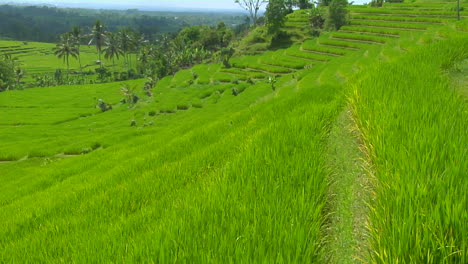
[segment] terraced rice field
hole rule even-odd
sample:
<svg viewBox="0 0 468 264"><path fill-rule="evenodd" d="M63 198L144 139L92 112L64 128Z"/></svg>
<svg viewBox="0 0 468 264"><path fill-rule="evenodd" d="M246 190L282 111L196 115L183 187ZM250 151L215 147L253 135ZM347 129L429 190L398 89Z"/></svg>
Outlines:
<svg viewBox="0 0 468 264"><path fill-rule="evenodd" d="M25 76L24 81L28 82L34 80L33 75L52 74L58 69L66 70L66 64L64 64L63 59L57 58L54 54L54 50L55 44L34 42L10 41L0 41L0 55L7 55L16 60L18 65L24 70ZM94 46L81 45L80 49L81 53L81 60L84 71L93 71L100 66L96 64L98 57L96 49ZM125 69L123 60L120 56L120 60L115 58L115 67L112 61L104 61L105 64L109 66L114 70L121 70ZM70 66L71 72L78 72L80 69L78 60L71 58L70 61ZM132 61L135 62L135 55L132 55Z"/></svg>
<svg viewBox="0 0 468 264"><path fill-rule="evenodd" d="M468 34L444 10L445 4L389 4L382 8L351 7L352 23L340 30L282 49L258 55L233 58L229 69L217 64L199 65L160 80L149 98L142 91L143 79L125 83L135 87L140 100L134 107L121 103L120 83L52 87L0 93L0 146L0 262L110 262L275 263L353 263L363 260L373 263L466 263L468 246L466 179L467 163L466 102L447 76L458 64L468 59ZM299 11L285 27L300 26L305 14ZM94 106L102 98L114 108L103 113Z"/></svg>

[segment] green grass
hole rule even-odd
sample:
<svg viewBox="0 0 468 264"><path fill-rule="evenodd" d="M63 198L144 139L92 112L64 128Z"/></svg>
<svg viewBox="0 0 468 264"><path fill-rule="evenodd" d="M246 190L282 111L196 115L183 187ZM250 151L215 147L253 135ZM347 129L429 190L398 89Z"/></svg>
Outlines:
<svg viewBox="0 0 468 264"><path fill-rule="evenodd" d="M323 53L325 55L329 54L332 55L341 56L345 55L350 51L339 47L333 47L323 46L317 45L317 41L315 40L308 40L310 41L305 41L301 46L303 50L307 51L311 51L319 53Z"/></svg>
<svg viewBox="0 0 468 264"><path fill-rule="evenodd" d="M333 38L349 40L360 42L369 43L373 43L382 44L386 43L389 39L388 37L377 36L373 35L361 34L349 33L337 32L336 32L331 34Z"/></svg>
<svg viewBox="0 0 468 264"><path fill-rule="evenodd" d="M351 20L350 23L352 25L370 26L379 27L383 27L403 29L426 30L424 29L426 29L431 26L433 26L433 24L413 23L399 23L383 21L378 21L358 20Z"/></svg>
<svg viewBox="0 0 468 264"><path fill-rule="evenodd" d="M255 56L244 56L246 57L238 58L233 58L230 62L233 67L244 69L251 69L263 72L269 74L267 73L274 74L285 74L293 72L293 69L288 68L280 66L264 64L258 60L261 57Z"/></svg>
<svg viewBox="0 0 468 264"><path fill-rule="evenodd" d="M463 192L468 188L463 172L467 170L466 153L466 102L452 83L461 78L454 70L464 71L467 43L451 20L447 26L405 32L394 38L354 33L334 32L291 47L254 56L240 56L231 59L232 69L218 64L198 65L161 79L153 90L153 97L147 97L142 89L145 80L127 81L141 99L134 107L121 103L120 83L50 87L0 93L0 146L0 263L62 262L95 263L104 262L199 263L354 263L357 257L371 263L466 263L466 199ZM113 105L113 110L103 113L95 107L99 98ZM308 11L296 11L288 19L306 19ZM316 52L333 53L343 56L328 56ZM274 87L267 79L276 76ZM365 8L381 12L384 8ZM405 25L407 21L393 23Z"/></svg>
<svg viewBox="0 0 468 264"><path fill-rule="evenodd" d="M372 181L367 174L370 165L366 163L366 154L364 153L361 145L362 139L357 130L350 109L346 108L338 117L330 132L328 144L328 165L332 173L329 179L328 196L328 203L327 207L332 209L328 219L327 229L330 235L327 239L328 262L333 263L356 263L367 258L366 252L369 250L367 243L366 215L368 214L368 209L367 205L370 200L372 187Z"/></svg>
<svg viewBox="0 0 468 264"><path fill-rule="evenodd" d="M457 14L453 11L442 11L438 10L434 11L414 10L415 9L409 10L395 10L383 8L367 8L358 7L350 9L353 13L366 14L385 14L401 16L402 15L411 15L425 17L425 16L444 17L450 17L455 18ZM460 12L462 16L468 15L468 11L465 10Z"/></svg>
<svg viewBox="0 0 468 264"><path fill-rule="evenodd" d="M3 261L23 261L30 259L56 261L64 260L81 262L113 260L135 261L143 259L165 262L176 259L191 262L249 262L257 260L293 262L318 261L321 255L321 215L325 200L326 176L322 152L328 127L336 115L337 105L332 99L317 105L316 94L309 90L269 100L268 104L253 104L258 97L272 92L267 85L259 84L235 97L224 92L218 102L199 109L156 118L154 127L132 128L125 124L133 135L124 140L118 136L119 125L115 124L116 118L123 119L127 110L106 113L112 126L113 144L87 155L63 160L33 159L24 162L21 168L23 177L14 177L19 170L11 168L13 163L0 165L7 171L0 182L2 189L17 185L22 187L14 192L5 190L0 196L2 222L0 250ZM34 177L27 171L34 170ZM44 88L53 91L58 88Z"/></svg>
<svg viewBox="0 0 468 264"><path fill-rule="evenodd" d="M393 36L398 37L402 32L401 30L397 30L388 28L378 28L374 27L358 26L344 26L340 29L343 31L359 32L368 33L380 34Z"/></svg>
<svg viewBox="0 0 468 264"><path fill-rule="evenodd" d="M318 43L322 45L326 45L338 47L356 49L364 49L368 48L370 44L366 44L353 42L345 41L334 39L320 38L318 41Z"/></svg>
<svg viewBox="0 0 468 264"><path fill-rule="evenodd" d="M440 75L440 70L448 67L458 60L467 58L468 42L463 38L436 43L396 62L384 64L361 77L354 86L353 105L356 116L374 165L378 184L370 216L372 259L374 263L466 263L468 244L466 200L465 192L467 188L466 173L468 166L466 156L467 128L466 104L450 87L447 77Z"/></svg>
<svg viewBox="0 0 468 264"><path fill-rule="evenodd" d="M423 17L415 17L401 16L403 17L397 16L380 16L364 15L352 14L352 19L355 20L380 20L384 21L403 22L415 22L436 23L441 23L444 21L443 20L439 18Z"/></svg>
<svg viewBox="0 0 468 264"><path fill-rule="evenodd" d="M314 61L323 62L329 61L331 56L327 56L327 55L303 51L301 46L299 45L295 45L285 51L286 55Z"/></svg>

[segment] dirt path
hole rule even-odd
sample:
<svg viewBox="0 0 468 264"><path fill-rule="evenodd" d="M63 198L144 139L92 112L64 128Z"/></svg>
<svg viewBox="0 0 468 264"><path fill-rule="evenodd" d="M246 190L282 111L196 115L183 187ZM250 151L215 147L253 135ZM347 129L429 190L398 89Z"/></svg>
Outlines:
<svg viewBox="0 0 468 264"><path fill-rule="evenodd" d="M330 134L327 159L332 174L329 183L328 203L327 208L329 215L327 222L326 236L327 246L326 251L330 257L326 261L330 263L361 263L363 259L366 259L368 250L367 244L368 240L367 223L367 218L368 208L366 204L370 201L372 185L370 169L366 153L362 146L360 135L354 123L350 109L346 108L339 116Z"/></svg>

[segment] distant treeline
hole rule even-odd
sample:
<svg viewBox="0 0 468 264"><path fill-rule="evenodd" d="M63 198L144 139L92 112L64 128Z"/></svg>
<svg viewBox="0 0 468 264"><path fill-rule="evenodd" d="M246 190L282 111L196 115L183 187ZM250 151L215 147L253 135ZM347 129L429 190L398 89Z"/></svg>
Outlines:
<svg viewBox="0 0 468 264"><path fill-rule="evenodd" d="M143 11L132 9L123 11L115 10L98 10L84 9L62 8L43 6L22 6L0 5L0 38L29 41L50 42L56 42L60 34L67 31L74 25L86 28L94 21L99 20L103 22L109 31L116 32L123 28L130 27L139 32L145 35L148 40L154 40L160 34L165 33L176 32L187 26L200 25L206 25L215 26L220 21L224 21L227 26L242 24L245 20L245 15L230 13L215 13L183 12Z"/></svg>

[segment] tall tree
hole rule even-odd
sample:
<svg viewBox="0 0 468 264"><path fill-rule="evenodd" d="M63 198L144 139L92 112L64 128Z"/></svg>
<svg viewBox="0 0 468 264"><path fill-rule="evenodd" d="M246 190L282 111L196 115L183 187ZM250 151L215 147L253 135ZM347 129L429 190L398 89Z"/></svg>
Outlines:
<svg viewBox="0 0 468 264"><path fill-rule="evenodd" d="M66 33L61 36L60 41L56 46L54 50L55 50L54 54L60 58L64 58L63 59L67 66L67 80L69 76L69 57L71 56L75 58L77 58L79 52L73 39L69 33Z"/></svg>
<svg viewBox="0 0 468 264"><path fill-rule="evenodd" d="M4 58L0 58L0 92L3 91L8 90L10 86L14 83L15 79L14 70L13 72L11 62L8 58L8 56L4 56Z"/></svg>
<svg viewBox="0 0 468 264"><path fill-rule="evenodd" d="M285 0L284 3L287 9L288 14L289 13L292 13L294 8L294 7L298 6L298 0Z"/></svg>
<svg viewBox="0 0 468 264"><path fill-rule="evenodd" d="M284 25L285 20L285 16L287 13L287 8L285 4L285 0L270 0L265 13L266 17L266 20L269 33L274 34L278 33L283 25Z"/></svg>
<svg viewBox="0 0 468 264"><path fill-rule="evenodd" d="M78 52L78 58L80 69L81 72L82 70L82 65L80 55L80 50L81 42L83 38L82 30L81 27L77 26L73 26L71 32L70 30L70 34L73 38L74 43L75 42Z"/></svg>
<svg viewBox="0 0 468 264"><path fill-rule="evenodd" d="M104 29L104 25L99 21L101 20L97 20L91 29L91 34L89 35L91 38L88 44L89 45L90 45L94 42L96 46L97 52L98 50L98 58L102 68L102 64L101 57L102 48L104 44L106 36L106 33Z"/></svg>
<svg viewBox="0 0 468 264"><path fill-rule="evenodd" d="M124 61L128 69L130 67L129 62L129 54L133 48L132 33L131 29L127 28L123 28L125 29L121 29L118 33L118 37L121 49L124 57Z"/></svg>
<svg viewBox="0 0 468 264"><path fill-rule="evenodd" d="M19 67L15 69L16 85L16 89L20 89L21 87L21 80L24 76L24 71Z"/></svg>
<svg viewBox="0 0 468 264"><path fill-rule="evenodd" d="M115 58L119 59L119 56L123 54L119 41L116 34L110 33L108 33L105 42L106 47L103 49L104 53L104 57L107 59L112 59L113 64L115 65Z"/></svg>
<svg viewBox="0 0 468 264"><path fill-rule="evenodd" d="M348 9L347 11L348 1L346 0L332 0L329 5L328 16L325 23L325 27L329 30L337 30L348 23L349 18L348 17Z"/></svg>
<svg viewBox="0 0 468 264"><path fill-rule="evenodd" d="M297 0L297 6L301 9L307 9L312 8L312 2L311 4L310 0Z"/></svg>
<svg viewBox="0 0 468 264"><path fill-rule="evenodd" d="M130 30L130 44L131 42L130 53L136 54L135 55L137 56L140 52L141 49L148 44L148 43L147 39L146 41L144 35L138 32L132 30L131 32ZM130 59L130 65L131 63L131 56Z"/></svg>
<svg viewBox="0 0 468 264"><path fill-rule="evenodd" d="M252 20L254 26L256 25L257 21L258 13L260 9L264 4L268 3L268 0L235 0L235 3L239 4L239 6L248 11Z"/></svg>

